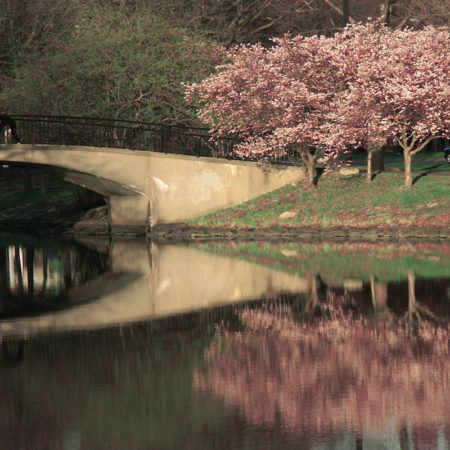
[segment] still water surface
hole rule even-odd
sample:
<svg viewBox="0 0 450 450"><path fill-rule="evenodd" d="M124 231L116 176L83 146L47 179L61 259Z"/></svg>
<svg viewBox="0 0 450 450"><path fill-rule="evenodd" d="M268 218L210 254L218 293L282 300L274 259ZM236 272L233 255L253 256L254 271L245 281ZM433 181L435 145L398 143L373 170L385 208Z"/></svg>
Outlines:
<svg viewBox="0 0 450 450"><path fill-rule="evenodd" d="M450 449L450 376L448 319L450 315L450 245L443 243L307 243L237 242L158 245L142 240L43 241L30 237L1 236L0 241L0 332L1 340L0 383L2 406L0 413L0 448L32 449Z"/></svg>

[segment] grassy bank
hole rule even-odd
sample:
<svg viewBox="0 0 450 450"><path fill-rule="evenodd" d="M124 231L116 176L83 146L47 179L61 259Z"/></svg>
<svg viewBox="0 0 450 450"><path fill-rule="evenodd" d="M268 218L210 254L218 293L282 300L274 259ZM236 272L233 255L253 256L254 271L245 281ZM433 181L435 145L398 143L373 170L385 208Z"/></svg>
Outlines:
<svg viewBox="0 0 450 450"><path fill-rule="evenodd" d="M252 200L236 207L225 209L190 222L190 226L226 228L300 227L304 226L317 228L346 227L362 228L375 226L382 228L418 226L416 227L448 227L450 223L450 176L444 175L439 176L418 174L414 186L410 189L403 188L404 178L402 173L383 172L377 175L371 184L366 183L364 174L345 177L336 173L323 175L315 188L306 188L300 185L290 185Z"/></svg>

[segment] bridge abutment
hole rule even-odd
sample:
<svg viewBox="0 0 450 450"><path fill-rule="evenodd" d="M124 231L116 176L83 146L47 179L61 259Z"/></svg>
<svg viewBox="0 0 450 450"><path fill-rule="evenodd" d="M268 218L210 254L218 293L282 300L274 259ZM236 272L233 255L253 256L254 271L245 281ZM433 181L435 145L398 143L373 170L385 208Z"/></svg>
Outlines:
<svg viewBox="0 0 450 450"><path fill-rule="evenodd" d="M124 196L110 195L108 201L108 205L111 233L116 234L146 234L149 228L150 220L149 203L148 198L144 195Z"/></svg>

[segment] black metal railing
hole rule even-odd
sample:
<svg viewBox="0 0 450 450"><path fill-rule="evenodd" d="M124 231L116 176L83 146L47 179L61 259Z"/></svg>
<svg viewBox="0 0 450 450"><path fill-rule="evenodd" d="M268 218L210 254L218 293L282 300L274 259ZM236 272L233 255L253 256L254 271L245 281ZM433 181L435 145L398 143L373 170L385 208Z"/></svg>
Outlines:
<svg viewBox="0 0 450 450"><path fill-rule="evenodd" d="M12 117L17 126L17 131L21 144L75 145L82 146L107 147L181 154L222 158L233 158L233 147L237 142L231 138L222 138L216 142L211 142L209 132L203 128L188 127L155 123L85 117L60 116L22 115L13 115Z"/></svg>

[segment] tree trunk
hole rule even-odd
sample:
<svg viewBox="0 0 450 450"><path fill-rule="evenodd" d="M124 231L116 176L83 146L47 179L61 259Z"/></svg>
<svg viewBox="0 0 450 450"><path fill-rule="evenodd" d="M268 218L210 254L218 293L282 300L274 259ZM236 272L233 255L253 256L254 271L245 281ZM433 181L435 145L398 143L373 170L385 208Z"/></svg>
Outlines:
<svg viewBox="0 0 450 450"><path fill-rule="evenodd" d="M349 20L349 0L343 0L343 23L344 27L348 24Z"/></svg>
<svg viewBox="0 0 450 450"><path fill-rule="evenodd" d="M389 25L390 23L391 5L391 0L385 0L383 7L383 21L385 25Z"/></svg>
<svg viewBox="0 0 450 450"><path fill-rule="evenodd" d="M412 157L409 151L408 150L404 150L404 164L405 178L405 182L404 186L407 187L411 187L412 185L412 173L411 169Z"/></svg>
<svg viewBox="0 0 450 450"><path fill-rule="evenodd" d="M306 172L306 182L308 186L314 186L315 181L316 177L315 156L315 155L309 152L309 150L306 152L299 152L301 158L305 166Z"/></svg>
<svg viewBox="0 0 450 450"><path fill-rule="evenodd" d="M368 150L367 159L367 177L366 179L367 183L371 183L372 179L372 172L373 174L372 165L373 150Z"/></svg>
<svg viewBox="0 0 450 450"><path fill-rule="evenodd" d="M82 208L91 208L96 207L103 204L104 200L103 196L94 191L87 189L78 186L76 190L77 198L78 205Z"/></svg>
<svg viewBox="0 0 450 450"><path fill-rule="evenodd" d="M387 283L376 281L374 275L369 275L372 301L373 308L377 318L385 320L391 318L393 314L388 305L388 288Z"/></svg>
<svg viewBox="0 0 450 450"><path fill-rule="evenodd" d="M314 160L308 160L307 171L308 186L314 186L315 179L316 177L316 173L315 164Z"/></svg>
<svg viewBox="0 0 450 450"><path fill-rule="evenodd" d="M4 292L8 284L8 265L7 267L8 257L7 248L3 247L0 247L0 292ZM0 298L0 311L3 311L6 300L6 296L2 295Z"/></svg>
<svg viewBox="0 0 450 450"><path fill-rule="evenodd" d="M373 151L372 160L372 169L374 173L384 171L384 157L382 149Z"/></svg>

